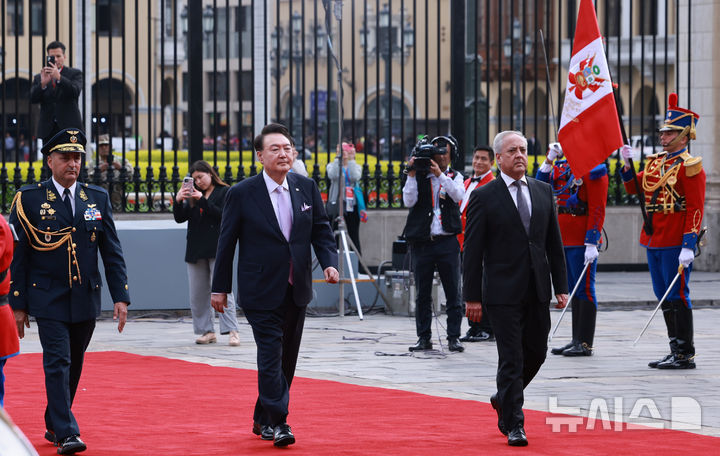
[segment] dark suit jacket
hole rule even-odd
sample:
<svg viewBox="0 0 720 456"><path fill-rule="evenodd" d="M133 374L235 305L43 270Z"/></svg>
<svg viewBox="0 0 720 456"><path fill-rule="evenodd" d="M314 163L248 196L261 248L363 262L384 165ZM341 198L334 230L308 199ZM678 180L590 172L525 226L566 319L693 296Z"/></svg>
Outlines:
<svg viewBox="0 0 720 456"><path fill-rule="evenodd" d="M181 204L174 202L173 207L173 214L176 222L180 223L188 221L186 241L186 249L185 262L196 263L198 259L206 259L215 258L218 242L222 214L225 196L230 187L216 186L208 198L201 198L191 207L187 199Z"/></svg>
<svg viewBox="0 0 720 456"><path fill-rule="evenodd" d="M38 124L37 136L45 141L49 139L51 135L60 130L67 128L77 128L82 129L83 125L78 105L78 98L83 86L83 75L81 70L64 66L61 71L61 80L54 88L51 82L43 91L40 82L40 74L35 75L32 84L30 93L31 103L40 103L40 116Z"/></svg>
<svg viewBox="0 0 720 456"><path fill-rule="evenodd" d="M539 302L549 302L552 296L551 279L556 294L568 293L564 254L552 191L549 185L531 178L527 178L531 198L532 210L529 236L525 233L517 208L503 179L499 176L493 181L473 191L468 204L464 246L464 267L463 288L465 301L482 302L483 306L519 303L526 292L530 277L534 275L537 295Z"/></svg>
<svg viewBox="0 0 720 456"><path fill-rule="evenodd" d="M293 266L293 299L296 306L305 306L312 300L311 261L311 245L322 268L337 267L337 252L334 238L319 191L314 181L294 173L287 174L293 213L293 223L289 243L285 238L279 226L262 173L246 179L233 186L227 193L223 215L214 271L212 291L230 293L232 285L233 256L236 244L238 248L238 295L242 308L265 310L275 309L281 305L286 292L291 259Z"/></svg>
<svg viewBox="0 0 720 456"><path fill-rule="evenodd" d="M18 217L17 202L11 211L10 221L15 227L19 239L16 245L11 266L12 281L9 299L12 309L27 311L32 316L74 323L95 319L100 315L102 282L98 266L98 250L102 256L107 284L114 302L123 301L129 303L126 268L113 220L108 193L100 187L78 182L75 193L75 214L72 219L50 179L41 183L28 185L20 189L21 194L19 198L28 221L38 229L54 232L72 226L72 243L75 250L80 274L73 265L70 275L78 280L69 278L68 244L64 242L54 250L40 251L32 247L38 243L28 238L29 230ZM38 234L40 241L48 242L44 234ZM50 242L59 241L59 236L50 236ZM72 289L68 281L73 280Z"/></svg>

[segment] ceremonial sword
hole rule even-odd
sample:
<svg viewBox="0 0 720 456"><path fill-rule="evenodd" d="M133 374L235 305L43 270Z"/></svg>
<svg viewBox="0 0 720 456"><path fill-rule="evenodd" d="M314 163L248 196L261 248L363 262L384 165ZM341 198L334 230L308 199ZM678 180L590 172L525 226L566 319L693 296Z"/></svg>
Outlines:
<svg viewBox="0 0 720 456"><path fill-rule="evenodd" d="M549 342L551 341L559 326L566 311L569 306L572 299L576 293L577 289L578 289L580 284L584 277L589 265L592 263L590 262L586 262L584 267L569 297L566 305L563 309L559 319L556 325L549 338Z"/></svg>
<svg viewBox="0 0 720 456"><path fill-rule="evenodd" d="M677 273L663 296L659 302L645 325L642 330L633 343L634 347L643 335L654 317L667 297L685 268L681 263L677 269ZM707 231L707 227L703 227L698 236L697 244L700 246L703 237Z"/></svg>

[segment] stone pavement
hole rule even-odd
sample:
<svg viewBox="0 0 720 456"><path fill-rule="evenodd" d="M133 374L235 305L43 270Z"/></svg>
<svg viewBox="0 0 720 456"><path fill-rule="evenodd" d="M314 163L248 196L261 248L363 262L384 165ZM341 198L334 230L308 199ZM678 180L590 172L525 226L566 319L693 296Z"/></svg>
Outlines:
<svg viewBox="0 0 720 456"><path fill-rule="evenodd" d="M632 343L650 315L652 299L646 273L600 273L598 277L598 295L604 297L598 314L594 357L568 358L549 355L546 363L526 391L525 408L547 411L553 407L553 397L558 407L569 408L566 413L587 416L590 408L603 412L607 406L607 419L640 422L627 417L638 416L631 409L644 403L640 417L655 415L657 425L670 428L672 418L677 426L683 412L693 421L694 402L680 399L689 409L670 408L673 397L690 397L701 407L702 428L689 431L720 437L720 396L716 393L720 372L720 347L717 343L717 329L720 325L720 314L716 307L720 285L720 273L696 273L691 284L698 303L703 302L705 307L695 310L695 340L698 368L694 370L664 371L648 368L647 363L669 352L662 317L658 314L645 335L634 348ZM416 341L414 318L371 314L361 321L353 317L308 317L296 375L362 385L399 389L440 396L487 402L494 391L497 356L494 342L466 344L466 352L449 354L445 349L445 316L435 320L433 330L436 351L410 356L406 348ZM200 346L195 344L190 317L159 318L151 316L132 315L123 333L119 335L110 318L99 321L89 351L119 350L144 355L155 355L220 366L254 369L256 352L250 328L244 318L240 318L241 347L228 347L227 336L219 336L219 344ZM21 346L22 352L37 352L41 350L34 321ZM566 315L551 346L566 344L570 333L570 315ZM561 312L553 309L553 327Z"/></svg>

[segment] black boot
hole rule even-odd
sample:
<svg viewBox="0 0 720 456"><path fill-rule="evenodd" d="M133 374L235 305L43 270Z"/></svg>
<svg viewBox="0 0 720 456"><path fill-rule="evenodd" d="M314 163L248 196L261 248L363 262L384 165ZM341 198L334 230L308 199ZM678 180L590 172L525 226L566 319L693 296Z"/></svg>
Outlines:
<svg viewBox="0 0 720 456"><path fill-rule="evenodd" d="M577 299L575 304L581 309L580 316L578 320L579 329L578 332L578 343L567 349L562 352L563 356L592 356L594 335L596 323L596 316L597 310L594 303L587 300Z"/></svg>
<svg viewBox="0 0 720 456"><path fill-rule="evenodd" d="M551 349L551 353L555 355L560 355L566 350L572 347L578 343L579 318L581 311L577 303L577 298L573 298L571 305L572 327L572 341L565 345L565 346L553 348Z"/></svg>
<svg viewBox="0 0 720 456"><path fill-rule="evenodd" d="M693 340L693 322L692 309L688 308L682 301L673 301L672 304L675 316L677 351L671 358L657 365L657 369L692 369L696 367L694 360L695 352Z"/></svg>
<svg viewBox="0 0 720 456"><path fill-rule="evenodd" d="M419 351L431 350L433 346L432 342L431 342L430 338L421 338L423 337L419 338L416 344L412 346L408 347L410 352Z"/></svg>
<svg viewBox="0 0 720 456"><path fill-rule="evenodd" d="M676 334L675 312L671 302L665 301L661 307L663 313L663 317L665 322L669 339L670 352L671 353L658 360L648 363L648 367L655 368L661 363L669 360L678 350L678 344Z"/></svg>

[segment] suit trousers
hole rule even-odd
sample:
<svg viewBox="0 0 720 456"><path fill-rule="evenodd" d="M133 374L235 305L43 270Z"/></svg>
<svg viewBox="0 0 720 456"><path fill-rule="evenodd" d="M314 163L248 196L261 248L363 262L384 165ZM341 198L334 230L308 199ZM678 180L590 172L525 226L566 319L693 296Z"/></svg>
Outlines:
<svg viewBox="0 0 720 456"><path fill-rule="evenodd" d="M419 338L430 339L432 334L431 330L432 318L432 287L435 268L437 268L446 298L447 326L447 338L459 337L463 313L460 294L460 252L459 245L456 235L447 236L437 237L433 240L424 242L413 242L412 247L412 263L414 271L416 291L417 290L415 315L416 319L416 330Z"/></svg>
<svg viewBox="0 0 720 456"><path fill-rule="evenodd" d="M196 263L187 263L191 313L193 321L194 334L202 335L208 332L214 332L214 320L215 310L210 306L212 277L215 261L214 257L209 259L198 259ZM226 334L232 331L238 331L237 311L233 293L228 293L227 298L228 307L224 312L219 314L219 328L221 334Z"/></svg>
<svg viewBox="0 0 720 456"><path fill-rule="evenodd" d="M502 411L505 428L509 430L524 423L524 415L522 409L524 401L523 391L538 372L546 357L548 336L551 324L548 302L539 302L535 290L535 282L531 279L528 284L525 295L520 302L489 306L488 313L497 343L498 359L498 367L496 380L498 391L498 398Z"/></svg>
<svg viewBox="0 0 720 456"><path fill-rule="evenodd" d="M58 440L74 435L80 435L79 428L71 409L82 371L85 350L90 342L96 323L94 319L76 323L70 323L44 318L37 318L38 333L43 350L43 362L47 402L45 413L45 420L46 428L54 432Z"/></svg>
<svg viewBox="0 0 720 456"><path fill-rule="evenodd" d="M294 376L302 335L306 310L305 306L296 306L293 300L293 288L289 284L282 305L272 310L244 309L245 316L252 328L257 348L258 383L258 394L253 417L254 422L264 425L277 425L285 422L288 414L289 390Z"/></svg>

